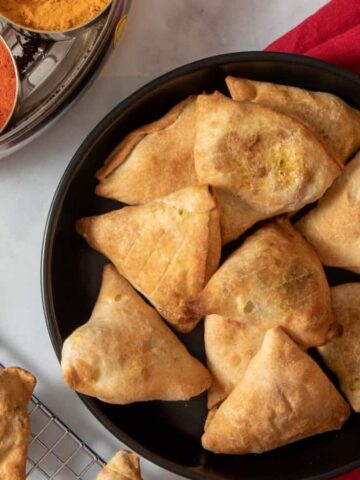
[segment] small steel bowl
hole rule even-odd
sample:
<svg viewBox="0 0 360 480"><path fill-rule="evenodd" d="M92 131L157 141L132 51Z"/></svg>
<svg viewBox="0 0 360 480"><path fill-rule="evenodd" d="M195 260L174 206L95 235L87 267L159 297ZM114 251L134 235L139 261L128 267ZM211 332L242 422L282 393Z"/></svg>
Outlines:
<svg viewBox="0 0 360 480"><path fill-rule="evenodd" d="M3 132L8 125L13 116L16 109L18 105L18 101L20 96L20 89L21 91L20 84L21 86L20 81L19 74L16 62L12 53L8 45L2 36L0 36L0 41L5 47L12 61L13 66L14 68L15 76L16 88L13 106L7 120L4 125L0 126L0 134Z"/></svg>
<svg viewBox="0 0 360 480"><path fill-rule="evenodd" d="M94 17L89 20L85 23L73 28L62 31L51 31L39 30L27 27L27 26L19 24L13 21L9 18L1 14L0 17L4 19L11 27L23 35L27 35L36 34L45 40L60 41L65 41L82 34L89 28L95 24L104 14L109 8L113 0L109 0L108 3L101 12Z"/></svg>

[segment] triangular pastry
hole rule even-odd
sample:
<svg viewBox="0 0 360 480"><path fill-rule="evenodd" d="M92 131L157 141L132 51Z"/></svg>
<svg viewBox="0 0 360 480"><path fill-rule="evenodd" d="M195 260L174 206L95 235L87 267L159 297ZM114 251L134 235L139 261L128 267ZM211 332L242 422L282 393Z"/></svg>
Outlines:
<svg viewBox="0 0 360 480"><path fill-rule="evenodd" d="M139 128L127 136L114 151L107 160L104 166L97 173L97 177L100 181L96 189L98 195L118 200L131 205L144 203L197 183L194 166L193 151L196 129L195 131L196 114L195 116L196 97L191 97L178 104L159 120Z"/></svg>
<svg viewBox="0 0 360 480"><path fill-rule="evenodd" d="M125 451L118 451L114 456L107 464L102 471L98 475L96 480L141 480L140 464L138 456L132 453Z"/></svg>
<svg viewBox="0 0 360 480"><path fill-rule="evenodd" d="M210 412L202 439L203 447L217 453L236 454L259 453L271 450L306 437L340 428L350 413L349 406L316 363L291 340L278 326L268 331L265 336L261 349L251 361L241 381L219 408Z"/></svg>
<svg viewBox="0 0 360 480"><path fill-rule="evenodd" d="M74 390L113 404L125 404L138 401L155 400L187 400L203 392L210 386L211 378L205 367L196 359L189 354L185 347L163 321L155 310L144 301L124 278L120 276L112 265L107 265L104 269L101 290L90 319L67 338L63 346L61 363L64 381Z"/></svg>
<svg viewBox="0 0 360 480"><path fill-rule="evenodd" d="M143 204L186 187L198 184L194 162L194 150L196 130L196 97L192 96L177 105L159 120L144 126L132 132L123 140L106 161L104 165L97 173L99 183L96 188L96 193L101 196L117 200L132 205ZM233 199L230 194L219 189L213 189L221 212L220 220L223 243L227 243L239 236L238 232L246 230L247 226L254 223L251 219L251 210L248 216L244 217L244 207L238 208L238 199Z"/></svg>
<svg viewBox="0 0 360 480"><path fill-rule="evenodd" d="M229 76L225 79L233 100L242 101L250 101L292 116L306 124L320 136L334 156L339 162L343 163L360 148L360 112L352 108L337 96L327 93L310 91L295 87L238 78Z"/></svg>
<svg viewBox="0 0 360 480"><path fill-rule="evenodd" d="M30 437L30 421L28 411L28 406L36 381L35 377L30 373L25 370L15 367L0 369L0 480L25 480L25 473L27 454Z"/></svg>
<svg viewBox="0 0 360 480"><path fill-rule="evenodd" d="M239 382L243 375L250 361L261 347L265 331L258 327L248 323L242 323L217 315L210 315L205 318L205 348L208 368L213 376L213 382L208 392L208 408L211 409L223 401L231 392Z"/></svg>
<svg viewBox="0 0 360 480"><path fill-rule="evenodd" d="M343 268L360 274L360 153L347 164L341 175L334 183L319 202L317 206L297 222L295 226L307 239L314 247L324 265Z"/></svg>
<svg viewBox="0 0 360 480"><path fill-rule="evenodd" d="M213 187L213 192L216 199L219 211L221 232L222 244L224 245L236 239L258 221L259 217L259 213L248 205L246 201L242 201L239 197L227 191L220 188Z"/></svg>
<svg viewBox="0 0 360 480"><path fill-rule="evenodd" d="M236 214L239 219L243 214L243 224L238 232L229 232L234 236L238 236L247 228L258 221L286 212L294 212L321 197L342 170L328 153L323 144L310 129L291 117L250 102L236 102L217 92L211 95L200 95L197 99L197 132L194 153L196 174L200 183L219 188L238 198ZM229 235L225 242L232 239Z"/></svg>
<svg viewBox="0 0 360 480"><path fill-rule="evenodd" d="M187 188L140 206L128 207L95 217L84 218L77 222L77 229L92 247L107 256L121 273L156 307L160 314L178 330L184 332L191 331L201 317L190 312L187 306L187 302L197 297L207 281L217 268L220 257L221 243L218 210L214 199L206 186Z"/></svg>
<svg viewBox="0 0 360 480"><path fill-rule="evenodd" d="M316 254L312 248L291 225L288 220L282 218L275 221L269 222L247 237L245 241L223 264L210 280L197 299L189 304L190 308L199 315L216 314L267 329L277 325L282 326L293 339L304 346L319 346L341 333L341 327L335 322L331 306L330 291L324 271Z"/></svg>
<svg viewBox="0 0 360 480"><path fill-rule="evenodd" d="M339 338L332 341L318 349L323 358L330 369L335 372L339 380L341 389L343 391L352 407L356 412L360 412L360 283L352 283L338 286L331 289L332 303L337 321L343 326L343 335Z"/></svg>

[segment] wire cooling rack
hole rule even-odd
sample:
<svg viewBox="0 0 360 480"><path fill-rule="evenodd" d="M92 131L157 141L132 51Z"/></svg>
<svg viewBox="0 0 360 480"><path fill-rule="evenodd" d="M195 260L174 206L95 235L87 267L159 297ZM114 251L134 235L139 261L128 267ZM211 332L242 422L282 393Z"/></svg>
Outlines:
<svg viewBox="0 0 360 480"><path fill-rule="evenodd" d="M26 476L27 480L94 480L106 463L46 407L38 398L33 395L29 404L29 414L31 421L31 436L29 445L26 469ZM0 362L0 369L5 367Z"/></svg>
<svg viewBox="0 0 360 480"><path fill-rule="evenodd" d="M105 464L103 460L93 451L34 396L33 396L29 405L29 413L31 421L31 437L29 446L26 472L26 479L31 480L94 480Z"/></svg>

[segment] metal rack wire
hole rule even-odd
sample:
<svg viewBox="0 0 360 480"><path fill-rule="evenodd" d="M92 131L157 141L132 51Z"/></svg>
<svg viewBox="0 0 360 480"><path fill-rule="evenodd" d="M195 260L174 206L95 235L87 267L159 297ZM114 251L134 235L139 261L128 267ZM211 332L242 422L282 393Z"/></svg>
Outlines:
<svg viewBox="0 0 360 480"><path fill-rule="evenodd" d="M103 460L46 407L38 398L33 395L29 404L29 413L31 421L31 436L29 445L26 469L26 478L29 480L94 480L105 464ZM0 369L5 367L0 362Z"/></svg>
<svg viewBox="0 0 360 480"><path fill-rule="evenodd" d="M26 479L31 480L94 480L99 472L104 467L104 461L67 427L48 409L33 395L29 407L29 413L31 420L31 438L29 447L26 473L27 471Z"/></svg>

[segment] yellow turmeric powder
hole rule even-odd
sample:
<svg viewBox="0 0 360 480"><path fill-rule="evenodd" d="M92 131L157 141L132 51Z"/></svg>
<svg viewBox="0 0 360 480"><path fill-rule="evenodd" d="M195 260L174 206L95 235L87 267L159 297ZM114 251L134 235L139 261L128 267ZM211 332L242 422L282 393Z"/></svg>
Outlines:
<svg viewBox="0 0 360 480"><path fill-rule="evenodd" d="M0 14L12 22L24 27L37 30L54 32L63 31L81 26L96 16L110 3L109 0L0 0Z"/></svg>

